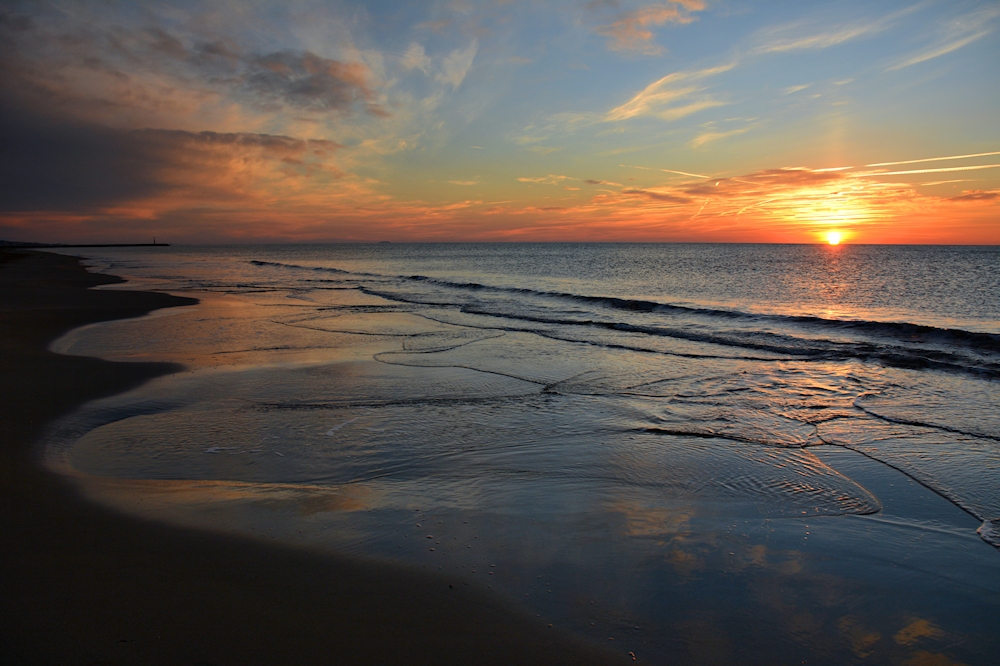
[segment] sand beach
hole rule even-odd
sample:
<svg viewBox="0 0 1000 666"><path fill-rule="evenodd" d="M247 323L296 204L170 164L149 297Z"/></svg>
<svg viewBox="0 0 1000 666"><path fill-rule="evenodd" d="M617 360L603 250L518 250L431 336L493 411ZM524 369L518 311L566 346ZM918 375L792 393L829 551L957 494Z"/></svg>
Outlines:
<svg viewBox="0 0 1000 666"><path fill-rule="evenodd" d="M115 279L86 272L74 258L39 252L5 250L0 256L0 291L2 447L0 451L0 539L5 545L0 551L0 656L9 664L142 664L497 663L632 663L625 654L595 647L544 624L470 584L406 568L299 551L244 538L167 526L126 516L84 501L72 485L40 467L33 444L51 421L90 400L129 389L178 367L163 363L113 363L94 358L61 356L47 351L49 342L73 327L109 319L139 316L155 309L190 304L194 301L162 294L87 289Z"/></svg>

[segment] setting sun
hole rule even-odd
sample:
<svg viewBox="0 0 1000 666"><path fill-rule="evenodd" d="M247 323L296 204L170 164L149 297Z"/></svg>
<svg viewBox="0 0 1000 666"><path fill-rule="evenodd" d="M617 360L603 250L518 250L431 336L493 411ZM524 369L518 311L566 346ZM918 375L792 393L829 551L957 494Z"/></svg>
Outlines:
<svg viewBox="0 0 1000 666"><path fill-rule="evenodd" d="M826 234L826 239L830 245L838 245L841 241L843 235L839 232L833 231Z"/></svg>

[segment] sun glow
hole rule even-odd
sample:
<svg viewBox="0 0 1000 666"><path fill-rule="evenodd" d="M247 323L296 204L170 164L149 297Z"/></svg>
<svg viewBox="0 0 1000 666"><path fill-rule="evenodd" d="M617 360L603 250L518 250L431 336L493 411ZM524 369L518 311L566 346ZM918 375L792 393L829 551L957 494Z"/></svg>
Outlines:
<svg viewBox="0 0 1000 666"><path fill-rule="evenodd" d="M843 236L841 232L831 231L826 234L827 242L831 245L838 245L841 241Z"/></svg>

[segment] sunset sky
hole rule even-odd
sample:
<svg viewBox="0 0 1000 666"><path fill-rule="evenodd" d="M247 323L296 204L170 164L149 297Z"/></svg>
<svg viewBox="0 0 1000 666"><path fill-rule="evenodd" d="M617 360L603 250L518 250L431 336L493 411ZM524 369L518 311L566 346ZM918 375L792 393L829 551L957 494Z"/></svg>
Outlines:
<svg viewBox="0 0 1000 666"><path fill-rule="evenodd" d="M854 243L1000 243L1000 1L929 0L924 2L793 2L730 0L520 2L519 0L420 2L5 2L0 8L0 239L63 242L253 242L463 240L823 242L831 231Z"/></svg>

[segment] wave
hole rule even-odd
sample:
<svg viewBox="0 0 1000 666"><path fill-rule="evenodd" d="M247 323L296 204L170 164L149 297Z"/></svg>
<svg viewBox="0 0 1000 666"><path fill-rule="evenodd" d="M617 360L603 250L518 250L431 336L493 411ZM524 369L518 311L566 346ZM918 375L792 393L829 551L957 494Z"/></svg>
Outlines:
<svg viewBox="0 0 1000 666"><path fill-rule="evenodd" d="M886 366L909 369L931 369L964 373L990 378L1000 378L1000 364L940 349L927 348L915 350L897 346L842 342L804 338L763 331L734 331L724 332L635 324L623 322L536 316L524 313L501 312L464 304L458 308L464 313L559 327L593 328L663 338L671 338L771 353L787 357L815 361L839 361L852 359L879 363ZM556 334L552 331L504 326L489 326L510 331L533 332L553 338L614 348L645 352L657 352L661 350L618 342L601 342ZM448 307L456 304L409 298L382 290L360 287L363 292L399 302ZM703 357L719 357L714 355L676 353L680 356ZM770 358L757 360L777 360Z"/></svg>
<svg viewBox="0 0 1000 666"><path fill-rule="evenodd" d="M600 306L612 310L669 314L674 313L734 320L767 321L785 324L792 323L803 326L862 333L884 337L892 337L905 340L909 343L942 343L967 347L992 352L1000 352L1000 335L902 322L885 322L865 320L830 319L816 316L796 315L755 314L736 310L692 307L644 300L602 296L592 296L561 292L484 285L479 283L455 282L421 276L399 276L410 280L427 282L447 287L477 291L492 291L535 295Z"/></svg>
<svg viewBox="0 0 1000 666"><path fill-rule="evenodd" d="M265 266L305 270L320 272L326 272L344 275L355 275L365 277L389 277L387 276L370 273L358 272L339 269L330 267L306 266L302 265L260 260L248 260L250 264L258 266Z"/></svg>
<svg viewBox="0 0 1000 666"><path fill-rule="evenodd" d="M864 413L888 423L934 429L955 434L982 439L989 439L1000 442L1000 435L994 434L980 430L965 429L938 423L927 420L910 419L886 414L865 404L866 401L871 399L873 394L865 393L854 400L853 405Z"/></svg>
<svg viewBox="0 0 1000 666"><path fill-rule="evenodd" d="M1000 335L912 323L830 318L806 315L759 314L730 309L671 304L649 300L579 294L522 287L489 285L477 282L449 280L421 275L389 275L348 271L332 267L320 267L253 260L253 264L372 278L399 283L422 283L460 292L509 294L588 305L597 315L599 311L641 313L683 317L678 327L590 318L582 311L580 319L496 310L483 303L470 304L427 296L401 293L383 284L379 288L359 287L366 293L405 303L457 308L462 312L555 326L586 327L744 348L777 354L821 360L855 359L878 362L888 366L915 369L936 369L965 372L990 377L1000 377L1000 362L990 356L1000 353ZM688 326L692 318L704 322L765 323L820 332L860 334L874 341L843 341L809 338L758 330L714 330Z"/></svg>

